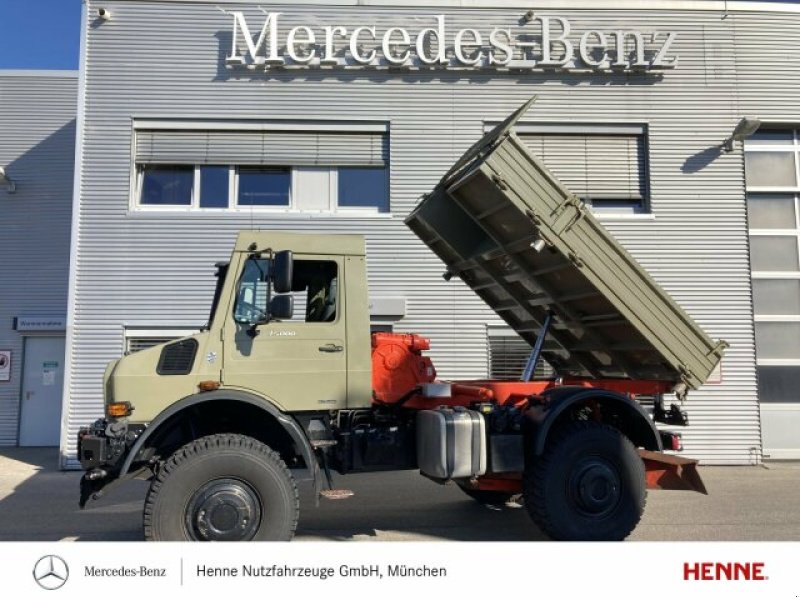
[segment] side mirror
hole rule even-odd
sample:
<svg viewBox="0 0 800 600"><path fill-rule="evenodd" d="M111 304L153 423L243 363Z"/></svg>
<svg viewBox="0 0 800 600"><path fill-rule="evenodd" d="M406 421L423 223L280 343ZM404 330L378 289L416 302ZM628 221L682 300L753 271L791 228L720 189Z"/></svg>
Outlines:
<svg viewBox="0 0 800 600"><path fill-rule="evenodd" d="M272 297L269 307L270 319L289 319L293 316L294 310L293 296L289 293L284 295L277 295Z"/></svg>
<svg viewBox="0 0 800 600"><path fill-rule="evenodd" d="M274 291L279 294L284 294L292 291L293 269L293 253L289 250L285 250L276 253L273 259L272 269L273 275L273 283Z"/></svg>

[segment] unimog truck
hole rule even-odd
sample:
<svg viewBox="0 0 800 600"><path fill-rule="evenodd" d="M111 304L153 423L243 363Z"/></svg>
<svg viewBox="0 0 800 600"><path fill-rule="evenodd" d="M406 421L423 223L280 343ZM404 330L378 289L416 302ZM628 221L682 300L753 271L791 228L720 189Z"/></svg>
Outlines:
<svg viewBox="0 0 800 600"><path fill-rule="evenodd" d="M520 493L531 519L551 538L566 540L622 540L635 528L643 512L647 487L705 491L692 459L680 457L680 435L663 427L689 424L682 408L688 392L704 383L720 360L726 343L712 341L597 222L584 204L551 175L514 133L514 124L531 103L527 103L468 150L407 218L408 227L445 263L444 278L458 277L533 347L519 381L442 381L426 353L430 340L412 333L370 333L365 243L361 236L247 231L239 233L229 262L217 265L217 282L208 326L200 333L120 358L109 364L104 376L105 417L79 432L78 457L85 472L81 482L81 506L131 477L151 480L144 506L144 536L150 540L290 540L300 515L297 481L311 480L318 499L344 499L352 493L334 487L332 475L412 469L438 483L453 482L480 503L502 503ZM545 359L556 374L543 380L532 377L538 362Z"/></svg>

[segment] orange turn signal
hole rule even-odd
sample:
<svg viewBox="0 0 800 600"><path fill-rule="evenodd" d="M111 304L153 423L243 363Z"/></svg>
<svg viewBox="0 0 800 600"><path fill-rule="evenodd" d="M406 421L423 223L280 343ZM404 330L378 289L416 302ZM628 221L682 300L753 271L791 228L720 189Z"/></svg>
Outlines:
<svg viewBox="0 0 800 600"><path fill-rule="evenodd" d="M210 380L201 381L198 385L198 388L202 391L213 391L219 389L220 385L221 385L219 381Z"/></svg>
<svg viewBox="0 0 800 600"><path fill-rule="evenodd" d="M108 417L120 418L129 416L132 412L133 408L129 402L115 402L107 405L106 412Z"/></svg>

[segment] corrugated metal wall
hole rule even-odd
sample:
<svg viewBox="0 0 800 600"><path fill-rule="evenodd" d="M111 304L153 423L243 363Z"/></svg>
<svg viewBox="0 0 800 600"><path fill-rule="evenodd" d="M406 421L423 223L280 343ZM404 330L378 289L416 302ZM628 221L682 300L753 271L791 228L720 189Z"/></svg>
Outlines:
<svg viewBox="0 0 800 600"><path fill-rule="evenodd" d="M798 59L792 52L800 35L799 15L639 10L538 11L569 17L575 31L635 29L679 32L671 53L681 56L678 67L661 75L474 71L397 72L352 70L230 71L223 63L230 46L231 20L212 3L103 1L114 17L106 23L94 23L95 2L88 2L85 126L75 289L75 324L68 388L71 400L64 457L72 461L76 428L102 414L101 378L105 363L122 352L124 322L177 324L203 321L211 299L213 262L227 258L237 230L250 227L335 232L359 232L367 235L371 295L407 297L407 313L394 330L420 332L433 338L432 356L442 377L479 377L487 374L486 324L499 322L461 283L441 280L442 264L403 226L402 218L470 143L481 135L485 121L499 121L535 92L540 99L525 120L640 123L648 125L652 215L623 218L602 217L606 225L713 338L724 338L731 343L723 364L723 382L692 393L686 405L693 423L684 435L686 453L716 464L759 462L760 448L741 153L720 156L717 148L744 112L798 121ZM390 123L391 217L369 218L138 213L129 211L132 117L371 120ZM283 12L281 31L298 24L423 28L435 14L446 14L449 36L462 27L510 27L517 33L522 10L312 5L270 5L269 10ZM254 2L242 6L255 33L265 17Z"/></svg>
<svg viewBox="0 0 800 600"><path fill-rule="evenodd" d="M0 445L16 445L17 441L23 357L23 336L13 329L13 318L19 316L52 316L65 315L69 267L70 228L72 202L77 76L77 72L19 72L3 71L0 75L0 165L17 185L15 194L7 194L4 185L0 187L0 349L12 351L11 382L0 382Z"/></svg>

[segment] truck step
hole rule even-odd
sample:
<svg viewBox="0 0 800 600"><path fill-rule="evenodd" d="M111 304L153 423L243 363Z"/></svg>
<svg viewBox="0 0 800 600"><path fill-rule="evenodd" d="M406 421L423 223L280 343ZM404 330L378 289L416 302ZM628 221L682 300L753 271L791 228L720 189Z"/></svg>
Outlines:
<svg viewBox="0 0 800 600"><path fill-rule="evenodd" d="M320 493L321 496L329 500L340 500L347 499L353 496L354 494L353 490L343 489L329 489L327 490L322 490Z"/></svg>

